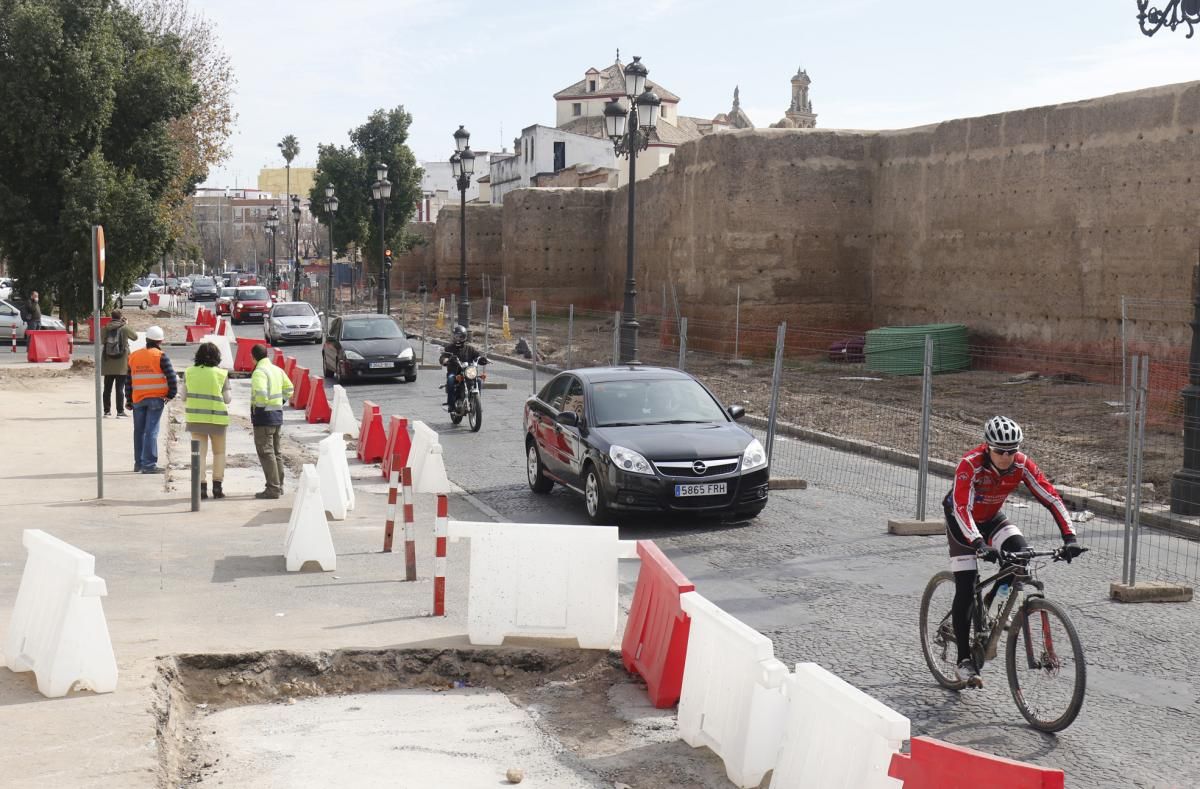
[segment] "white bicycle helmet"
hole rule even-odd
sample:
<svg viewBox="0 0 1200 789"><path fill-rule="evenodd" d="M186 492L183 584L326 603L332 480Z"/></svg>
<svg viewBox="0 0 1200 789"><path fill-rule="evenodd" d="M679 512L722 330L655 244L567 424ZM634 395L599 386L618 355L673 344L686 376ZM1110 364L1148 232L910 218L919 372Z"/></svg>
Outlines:
<svg viewBox="0 0 1200 789"><path fill-rule="evenodd" d="M998 448L1017 448L1023 440L1023 432L1020 426L1013 420L1004 416L994 416L985 424L984 436L985 442L990 446Z"/></svg>

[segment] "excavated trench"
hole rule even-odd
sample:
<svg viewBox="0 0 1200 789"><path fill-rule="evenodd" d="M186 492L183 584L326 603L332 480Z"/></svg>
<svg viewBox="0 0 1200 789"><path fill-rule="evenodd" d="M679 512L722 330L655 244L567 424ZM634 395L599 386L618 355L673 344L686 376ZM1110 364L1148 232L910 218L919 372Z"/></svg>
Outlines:
<svg viewBox="0 0 1200 789"><path fill-rule="evenodd" d="M526 785L659 788L728 787L722 763L707 749L693 749L678 739L673 710L654 710L647 701L643 683L625 671L616 653L570 649L503 648L499 649L349 649L312 653L275 651L228 654L185 654L160 658L155 686L160 785L167 787L234 785L243 780L235 766L253 764L264 785L271 785L271 757L301 755L342 761L346 785L377 785L368 780L357 780L369 766L402 775L404 768L449 770L458 763L472 762L476 769L494 770L486 783L455 784L449 772L387 785L504 785L507 767L526 769ZM315 744L288 731L289 720L328 722L328 708L315 708L332 697L354 697L340 707L361 712L371 727L392 726L385 747L355 729L324 729ZM496 739L515 738L514 729L526 728L546 758L515 765L473 749L471 730L493 729ZM394 704L420 702L420 726L430 731L437 717L441 738L432 749L417 741ZM239 733L227 731L229 714L258 716Z"/></svg>

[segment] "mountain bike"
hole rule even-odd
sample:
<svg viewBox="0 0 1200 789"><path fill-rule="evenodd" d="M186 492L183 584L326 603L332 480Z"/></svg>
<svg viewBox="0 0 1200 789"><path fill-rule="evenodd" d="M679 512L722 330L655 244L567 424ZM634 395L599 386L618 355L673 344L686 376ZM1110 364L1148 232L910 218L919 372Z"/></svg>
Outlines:
<svg viewBox="0 0 1200 789"><path fill-rule="evenodd" d="M1074 721L1082 706L1086 684L1086 668L1083 649L1077 630L1062 607L1044 597L1044 584L1037 577L1037 572L1045 563L1034 560L1048 558L1055 562L1065 559L1062 548L1051 551L1025 550L1000 554L998 573L975 584L971 616L972 657L978 670L995 657L1002 634L1008 633L1005 658L1009 688L1019 711L1034 729L1046 732L1062 731ZM956 671L957 651L951 612L955 588L953 572L943 570L932 577L923 593L920 609L920 635L925 660L938 683L951 690L963 690L969 683L958 679ZM994 613L990 610L998 590L1005 581L1011 586L1008 595Z"/></svg>

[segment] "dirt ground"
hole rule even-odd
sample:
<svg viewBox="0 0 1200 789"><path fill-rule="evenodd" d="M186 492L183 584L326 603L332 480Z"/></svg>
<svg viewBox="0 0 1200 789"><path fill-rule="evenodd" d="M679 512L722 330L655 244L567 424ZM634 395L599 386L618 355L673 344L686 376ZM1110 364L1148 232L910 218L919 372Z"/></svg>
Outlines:
<svg viewBox="0 0 1200 789"><path fill-rule="evenodd" d="M1077 487L1122 501L1126 496L1128 424L1117 386L1087 381L1076 373L1043 361L1036 370L971 370L934 376L930 447L931 457L954 463L966 450L981 441L982 424L993 415L1006 414L1022 424L1027 438L1025 447L1055 484ZM785 423L916 453L919 447L922 380L919 376L896 376L867 371L864 363L833 363L809 352L785 358L779 417ZM751 415L767 416L770 407L772 359L740 359L688 349L687 369L706 383L725 403L741 403ZM1166 503L1172 474L1182 467L1180 397L1171 389L1161 394L1158 408L1147 423L1143 471L1143 502ZM570 357L572 366L611 364L613 319L575 316ZM566 366L568 358L566 318L539 315L538 357L547 364ZM673 366L678 363L678 347L662 347L657 318L643 319L639 354L644 363ZM529 319L515 317L510 324L511 339L505 339L495 314L487 335L493 350L515 356L518 339L532 337ZM405 319L410 329L420 328L420 311L410 303ZM428 315L429 334L435 338L449 332L433 328L433 315ZM471 341L482 344L482 332L476 330Z"/></svg>

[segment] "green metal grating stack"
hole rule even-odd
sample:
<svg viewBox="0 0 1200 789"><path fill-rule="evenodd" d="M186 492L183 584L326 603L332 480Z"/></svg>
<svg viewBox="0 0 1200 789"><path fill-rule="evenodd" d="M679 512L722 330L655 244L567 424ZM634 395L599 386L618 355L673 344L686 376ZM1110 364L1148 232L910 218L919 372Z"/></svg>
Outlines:
<svg viewBox="0 0 1200 789"><path fill-rule="evenodd" d="M867 370L894 375L921 375L923 366L925 335L933 336L933 373L969 370L971 361L968 347L966 326L961 324L932 324L928 325L888 327L867 331L864 350Z"/></svg>

